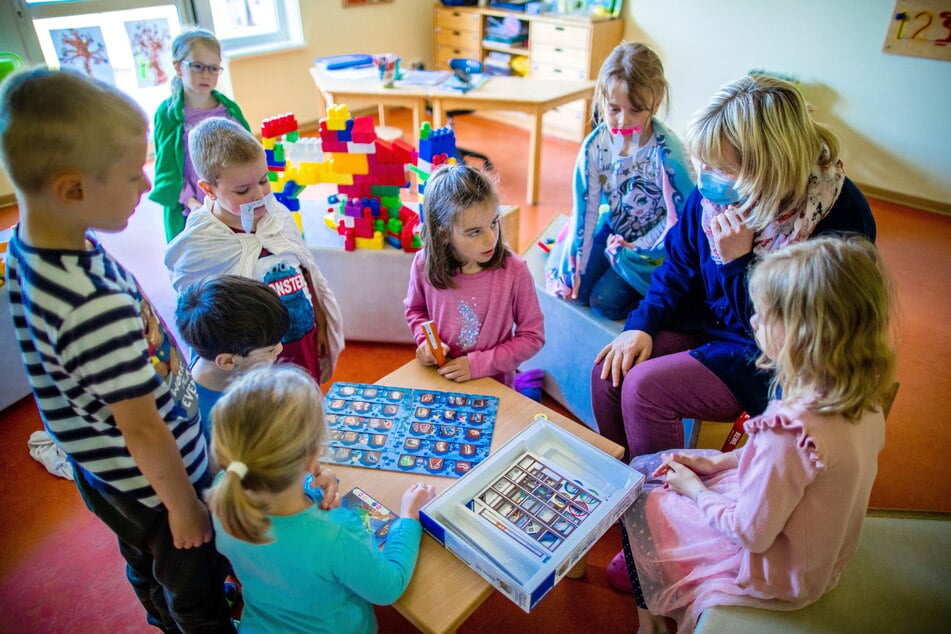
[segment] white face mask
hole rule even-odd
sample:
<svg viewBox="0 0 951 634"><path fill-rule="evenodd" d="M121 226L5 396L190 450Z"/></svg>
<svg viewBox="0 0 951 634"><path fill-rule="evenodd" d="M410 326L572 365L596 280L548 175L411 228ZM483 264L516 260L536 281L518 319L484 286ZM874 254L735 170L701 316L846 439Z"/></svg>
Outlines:
<svg viewBox="0 0 951 634"><path fill-rule="evenodd" d="M639 137L642 129L639 125L631 128L610 128L612 147L612 161L616 161L620 157L626 138L631 138L631 143L632 153L636 150L639 145Z"/></svg>
<svg viewBox="0 0 951 634"><path fill-rule="evenodd" d="M240 216L242 228L246 233L252 233L255 217L255 212L263 206L268 214L274 213L275 207L275 201L273 193L269 193L261 199L240 205Z"/></svg>

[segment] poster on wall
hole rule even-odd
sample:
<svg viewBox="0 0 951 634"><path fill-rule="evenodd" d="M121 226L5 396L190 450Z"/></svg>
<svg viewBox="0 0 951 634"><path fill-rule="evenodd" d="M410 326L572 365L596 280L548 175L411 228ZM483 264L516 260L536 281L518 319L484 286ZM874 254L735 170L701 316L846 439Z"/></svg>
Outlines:
<svg viewBox="0 0 951 634"><path fill-rule="evenodd" d="M59 62L61 66L78 70L89 76L115 85L115 79L109 56L100 27L99 26L49 30Z"/></svg>
<svg viewBox="0 0 951 634"><path fill-rule="evenodd" d="M166 69L171 68L171 39L169 25L166 18L132 21L126 21L124 25L128 36L135 67L135 74L138 87L143 88L161 85L167 82L170 78Z"/></svg>
<svg viewBox="0 0 951 634"><path fill-rule="evenodd" d="M951 61L951 0L897 0L890 21L882 51L887 53L928 58L947 61Z"/></svg>

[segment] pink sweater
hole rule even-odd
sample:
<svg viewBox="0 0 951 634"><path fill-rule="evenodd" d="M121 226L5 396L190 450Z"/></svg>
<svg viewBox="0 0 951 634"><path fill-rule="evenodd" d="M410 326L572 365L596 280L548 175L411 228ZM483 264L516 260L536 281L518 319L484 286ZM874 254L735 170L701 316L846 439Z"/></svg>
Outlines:
<svg viewBox="0 0 951 634"><path fill-rule="evenodd" d="M714 605L742 605L789 611L813 603L837 583L841 571L857 549L872 485L877 471L877 456L884 444L885 422L881 412L867 412L856 424L838 416L822 416L774 400L762 415L745 423L750 441L738 451L739 466L703 479L710 491L701 493L696 502L669 489L655 488L641 497L629 513L627 523L639 576L649 610L677 618L679 632L691 632L703 610Z"/></svg>
<svg viewBox="0 0 951 634"><path fill-rule="evenodd" d="M458 274L453 279L457 288L436 289L426 280L424 250L416 253L411 267L407 296L404 302L407 322L418 346L425 341L419 326L430 319L435 321L440 338L450 347L450 357L468 356L472 378L490 376L511 388L518 365L536 354L544 344L544 319L540 309L533 280L524 260L512 253L503 268L486 270L473 274Z"/></svg>

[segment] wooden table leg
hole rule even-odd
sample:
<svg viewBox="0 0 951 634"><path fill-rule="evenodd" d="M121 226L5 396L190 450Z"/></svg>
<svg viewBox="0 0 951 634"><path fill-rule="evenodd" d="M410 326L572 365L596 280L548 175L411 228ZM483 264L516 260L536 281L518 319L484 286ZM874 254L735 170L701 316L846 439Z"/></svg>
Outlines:
<svg viewBox="0 0 951 634"><path fill-rule="evenodd" d="M527 191L526 193L527 203L532 205L537 204L538 197L540 162L541 158L542 124L543 110L536 108L532 114L532 125L530 131L529 146L530 144L530 158L528 167L527 182Z"/></svg>

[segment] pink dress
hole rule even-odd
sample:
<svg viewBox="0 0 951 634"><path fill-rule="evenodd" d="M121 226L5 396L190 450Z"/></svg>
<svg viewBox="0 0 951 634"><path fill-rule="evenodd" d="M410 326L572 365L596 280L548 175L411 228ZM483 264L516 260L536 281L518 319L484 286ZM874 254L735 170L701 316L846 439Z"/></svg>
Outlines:
<svg viewBox="0 0 951 634"><path fill-rule="evenodd" d="M714 605L740 605L779 610L794 610L812 603L836 585L843 568L856 551L877 467L877 456L884 444L885 423L881 411L868 412L854 424L841 416L820 416L796 405L773 401L762 415L745 423L749 441L738 452L739 466L703 479L710 491L701 493L696 502L671 490L656 486L639 498L624 519L646 602L651 612L676 618L679 632L692 632L703 610ZM632 465L647 473L659 463L659 454L637 458Z"/></svg>

